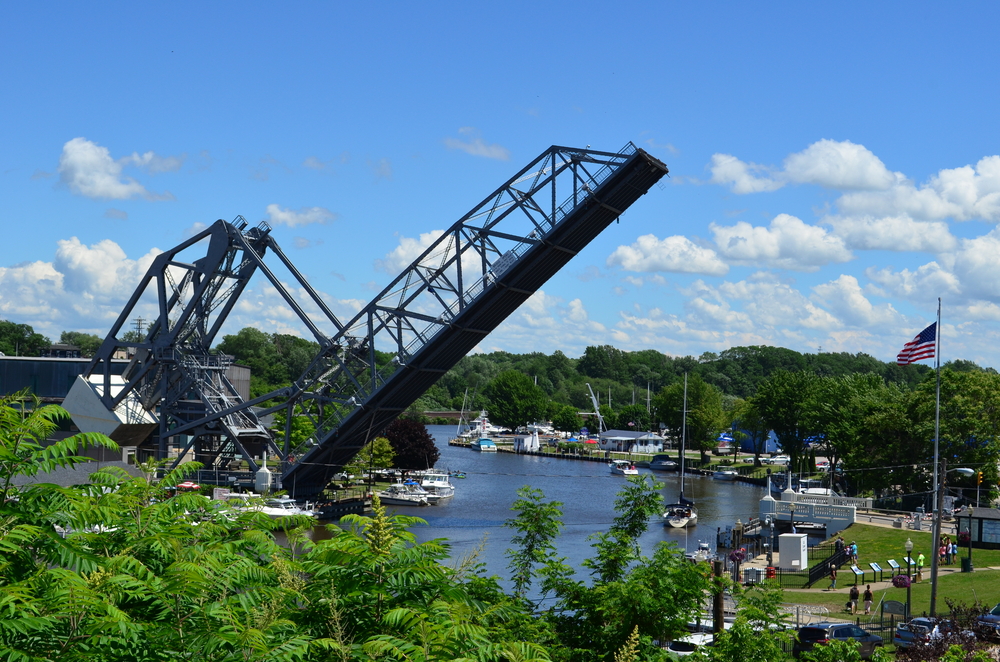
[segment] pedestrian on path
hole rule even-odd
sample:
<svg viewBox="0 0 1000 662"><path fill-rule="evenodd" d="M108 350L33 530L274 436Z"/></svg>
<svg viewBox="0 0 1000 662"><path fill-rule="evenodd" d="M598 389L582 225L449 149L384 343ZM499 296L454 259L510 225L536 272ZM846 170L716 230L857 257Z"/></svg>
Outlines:
<svg viewBox="0 0 1000 662"><path fill-rule="evenodd" d="M870 611L873 600L873 596L870 585L867 585L866 590L864 593L863 597L866 615L870 614Z"/></svg>
<svg viewBox="0 0 1000 662"><path fill-rule="evenodd" d="M828 589L836 589L837 573L837 569L831 562L830 567L830 572L829 576L831 583Z"/></svg>
<svg viewBox="0 0 1000 662"><path fill-rule="evenodd" d="M857 605L859 597L859 591L856 584L851 587L849 594L849 608L851 615L856 614L857 609Z"/></svg>
<svg viewBox="0 0 1000 662"><path fill-rule="evenodd" d="M917 577L916 581L918 582L922 581L922 574L925 561L925 557L922 551L918 556L916 560L917 568Z"/></svg>

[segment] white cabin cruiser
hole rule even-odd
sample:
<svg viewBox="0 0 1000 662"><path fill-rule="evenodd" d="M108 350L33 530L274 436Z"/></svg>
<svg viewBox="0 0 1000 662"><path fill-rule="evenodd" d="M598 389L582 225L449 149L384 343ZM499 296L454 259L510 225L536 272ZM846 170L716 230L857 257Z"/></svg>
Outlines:
<svg viewBox="0 0 1000 662"><path fill-rule="evenodd" d="M638 471L634 463L627 460L619 459L612 459L608 465L611 473L615 475L624 475L629 476L634 475L638 475Z"/></svg>
<svg viewBox="0 0 1000 662"><path fill-rule="evenodd" d="M448 498L454 496L455 490L454 486L450 483L450 476L448 472L440 472L424 471L420 476L420 487L429 493L435 495L441 499Z"/></svg>

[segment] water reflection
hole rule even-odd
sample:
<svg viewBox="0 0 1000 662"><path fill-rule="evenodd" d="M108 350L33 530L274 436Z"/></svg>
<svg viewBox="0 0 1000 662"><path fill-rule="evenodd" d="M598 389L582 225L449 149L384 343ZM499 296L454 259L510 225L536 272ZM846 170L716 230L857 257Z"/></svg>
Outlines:
<svg viewBox="0 0 1000 662"><path fill-rule="evenodd" d="M558 554L566 557L569 564L576 567L592 553L589 536L608 529L615 517L614 503L625 480L623 476L612 476L604 462L585 462L542 457L517 456L505 453L483 454L467 449L447 446L447 441L454 433L454 426L428 426L442 453L436 468L466 472L467 479L453 479L457 494L451 499L435 507L393 507L393 511L422 518L427 523L412 529L418 540L447 539L450 545L452 562L457 563L482 546L480 560L490 574L507 576L505 551L510 545L511 531L502 525L514 515L510 509L519 487L526 485L542 490L547 500L562 501L564 529L557 543ZM694 551L701 540L714 546L717 527L731 526L739 517L744 521L756 515L763 488L734 482L725 482L688 475L685 482L685 495L698 503L699 524L689 530L664 527L657 517L640 541L645 554L650 554L655 544L661 541L672 541L683 549ZM641 474L651 475L664 484L663 492L666 503L675 500L680 488L677 474L652 472L642 469ZM328 532L316 530L314 539L329 537Z"/></svg>

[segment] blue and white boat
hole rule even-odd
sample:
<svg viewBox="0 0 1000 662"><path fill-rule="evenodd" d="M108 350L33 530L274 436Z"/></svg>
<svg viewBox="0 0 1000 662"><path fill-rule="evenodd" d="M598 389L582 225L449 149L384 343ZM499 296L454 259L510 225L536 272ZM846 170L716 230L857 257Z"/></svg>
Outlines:
<svg viewBox="0 0 1000 662"><path fill-rule="evenodd" d="M481 437L471 443L470 447L474 450L482 452L497 452L497 447L493 440L487 437Z"/></svg>

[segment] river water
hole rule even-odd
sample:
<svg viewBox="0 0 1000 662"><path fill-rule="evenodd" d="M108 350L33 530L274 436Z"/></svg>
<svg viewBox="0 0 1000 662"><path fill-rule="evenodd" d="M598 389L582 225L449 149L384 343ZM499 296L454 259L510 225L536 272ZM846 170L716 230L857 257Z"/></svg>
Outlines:
<svg viewBox="0 0 1000 662"><path fill-rule="evenodd" d="M455 435L455 426L432 426L427 427L442 454L435 468L466 472L466 479L451 479L457 491L454 497L434 507L395 507L395 512L420 517L428 523L411 529L420 541L445 538L450 543L452 563L456 563L482 545L484 549L478 559L485 564L487 574L508 577L505 550L510 546L511 530L502 525L515 514L510 510L520 487L527 485L542 491L547 500L562 501L564 529L556 543L558 552L571 566L576 567L592 553L590 535L607 530L615 517L614 506L617 493L625 483L625 477L611 475L605 463L497 453L482 453L446 443ZM649 555L658 541L674 541L682 550L695 551L700 541L708 542L714 550L717 528L731 527L737 519L747 520L758 515L758 502L764 495L764 488L737 482L716 481L710 478L688 475L685 479L685 496L697 502L699 517L697 526L687 529L675 529L663 525L659 518L651 520L649 530L640 540L644 555ZM662 492L666 503L675 502L679 491L678 473L651 472L640 468L640 474L651 474L664 485Z"/></svg>

